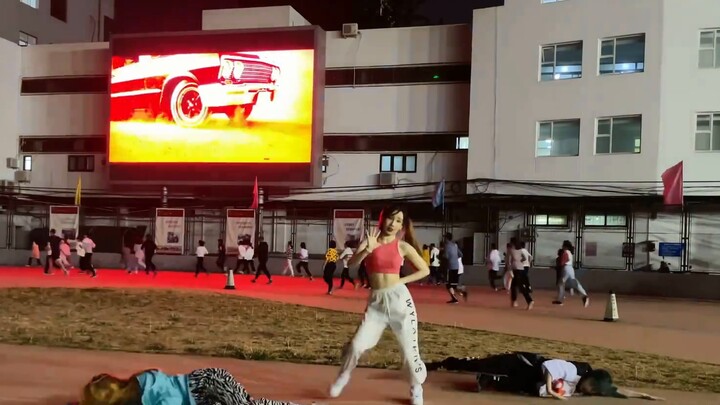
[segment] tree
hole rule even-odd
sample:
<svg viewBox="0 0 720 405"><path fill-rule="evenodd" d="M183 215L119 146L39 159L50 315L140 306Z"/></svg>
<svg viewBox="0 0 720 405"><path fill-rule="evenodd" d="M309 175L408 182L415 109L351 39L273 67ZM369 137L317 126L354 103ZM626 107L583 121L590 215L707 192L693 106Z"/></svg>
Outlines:
<svg viewBox="0 0 720 405"><path fill-rule="evenodd" d="M417 13L425 0L355 0L354 5L354 13L361 28L382 28L412 26L429 24L429 19Z"/></svg>

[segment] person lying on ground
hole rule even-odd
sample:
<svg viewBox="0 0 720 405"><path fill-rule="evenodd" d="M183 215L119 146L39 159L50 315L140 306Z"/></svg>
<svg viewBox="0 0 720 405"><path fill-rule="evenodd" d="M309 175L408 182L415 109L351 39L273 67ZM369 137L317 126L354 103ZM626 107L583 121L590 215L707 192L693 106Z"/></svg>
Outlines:
<svg viewBox="0 0 720 405"><path fill-rule="evenodd" d="M126 380L106 374L97 375L84 387L79 405L244 405L299 405L289 402L279 401L262 398L253 398L237 380L227 371L223 369L210 368L195 370L188 374L178 375L169 375L157 370L149 370L137 373Z"/></svg>
<svg viewBox="0 0 720 405"><path fill-rule="evenodd" d="M608 371L600 369L593 369L589 363L546 358L535 353L519 352L512 352L480 358L460 358L450 357L442 361L425 364L428 370L437 370L442 369L450 371L472 372L477 374L478 389L531 395L565 400L574 395L597 396L620 398L638 398L652 400L664 400L647 394L618 388L613 384L612 377Z"/></svg>

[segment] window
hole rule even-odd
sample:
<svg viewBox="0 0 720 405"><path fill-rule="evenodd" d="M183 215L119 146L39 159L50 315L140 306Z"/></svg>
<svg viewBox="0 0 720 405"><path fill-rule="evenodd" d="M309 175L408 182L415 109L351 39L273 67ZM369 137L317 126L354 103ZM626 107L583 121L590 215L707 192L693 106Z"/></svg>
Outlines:
<svg viewBox="0 0 720 405"><path fill-rule="evenodd" d="M331 87L370 86L377 85L446 83L460 82L464 83L470 82L471 68L469 64L460 65L431 65L409 66L373 67L365 68L343 68L326 70L326 86Z"/></svg>
<svg viewBox="0 0 720 405"><path fill-rule="evenodd" d="M602 39L600 44L599 75L614 74L637 73L644 72L645 44L645 34Z"/></svg>
<svg viewBox="0 0 720 405"><path fill-rule="evenodd" d="M585 227L627 227L627 215L599 214L593 214L591 215L585 215L584 222Z"/></svg>
<svg viewBox="0 0 720 405"><path fill-rule="evenodd" d="M538 123L538 128L536 156L540 157L559 156L579 156L580 123L579 119L572 120L546 121Z"/></svg>
<svg viewBox="0 0 720 405"><path fill-rule="evenodd" d="M108 89L108 76L77 76L73 77L69 76L67 77L39 78L23 78L21 84L21 94L62 94L83 93L87 94L96 93L107 93Z"/></svg>
<svg viewBox="0 0 720 405"><path fill-rule="evenodd" d="M51 0L50 8L50 12L51 16L57 19L62 21L67 22L67 0Z"/></svg>
<svg viewBox="0 0 720 405"><path fill-rule="evenodd" d="M597 120L595 150L596 154L641 153L642 116L637 116L615 117L602 118Z"/></svg>
<svg viewBox="0 0 720 405"><path fill-rule="evenodd" d="M27 171L32 171L32 156L28 155L24 155L26 156L23 156L22 165L22 170Z"/></svg>
<svg viewBox="0 0 720 405"><path fill-rule="evenodd" d="M468 136L464 136L462 137L457 137L456 140L456 149L459 150L465 150L469 149L469 138Z"/></svg>
<svg viewBox="0 0 720 405"><path fill-rule="evenodd" d="M417 155L413 154L411 155L404 154L400 155L380 155L380 172L389 172L412 173L416 172L416 165Z"/></svg>
<svg viewBox="0 0 720 405"><path fill-rule="evenodd" d="M95 160L93 155L69 155L68 158L68 172L93 172L95 167Z"/></svg>
<svg viewBox="0 0 720 405"><path fill-rule="evenodd" d="M583 45L582 41L563 44L546 45L541 48L541 56L540 81L549 81L578 78L582 78L582 63Z"/></svg>
<svg viewBox="0 0 720 405"><path fill-rule="evenodd" d="M106 138L103 136L69 136L47 137L20 137L20 153L61 153L65 154L80 153L105 153L107 146Z"/></svg>
<svg viewBox="0 0 720 405"><path fill-rule="evenodd" d="M720 112L714 112L712 113L701 113L696 115L695 150L698 151L720 151Z"/></svg>
<svg viewBox="0 0 720 405"><path fill-rule="evenodd" d="M24 4L33 8L38 9L39 7L39 0L20 0L20 2Z"/></svg>
<svg viewBox="0 0 720 405"><path fill-rule="evenodd" d="M535 216L535 220L534 225L537 226L568 226L568 215L556 215L540 214Z"/></svg>
<svg viewBox="0 0 720 405"><path fill-rule="evenodd" d="M706 30L700 31L699 48L699 68L720 68L720 28L716 29Z"/></svg>
<svg viewBox="0 0 720 405"><path fill-rule="evenodd" d="M19 45L23 47L30 45L36 45L37 43L37 37L34 36L24 32L20 31L19 34L18 45Z"/></svg>
<svg viewBox="0 0 720 405"><path fill-rule="evenodd" d="M541 0L541 3L544 4L554 3L563 1L565 0Z"/></svg>
<svg viewBox="0 0 720 405"><path fill-rule="evenodd" d="M395 152L402 153L409 150L407 145L411 145L412 152L428 151L432 152L445 151L459 151L467 143L468 133L411 133L367 134L325 134L323 138L323 149L329 152L356 152L360 151L367 152Z"/></svg>

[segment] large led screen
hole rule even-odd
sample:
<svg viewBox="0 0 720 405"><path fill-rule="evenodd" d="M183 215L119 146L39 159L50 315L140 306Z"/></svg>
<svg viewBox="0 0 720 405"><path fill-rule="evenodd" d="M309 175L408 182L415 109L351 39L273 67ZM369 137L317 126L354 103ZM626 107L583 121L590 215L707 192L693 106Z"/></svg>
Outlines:
<svg viewBox="0 0 720 405"><path fill-rule="evenodd" d="M310 163L312 158L313 118L314 49L261 51L232 51L197 53L149 54L118 54L112 56L109 150L109 163Z"/></svg>

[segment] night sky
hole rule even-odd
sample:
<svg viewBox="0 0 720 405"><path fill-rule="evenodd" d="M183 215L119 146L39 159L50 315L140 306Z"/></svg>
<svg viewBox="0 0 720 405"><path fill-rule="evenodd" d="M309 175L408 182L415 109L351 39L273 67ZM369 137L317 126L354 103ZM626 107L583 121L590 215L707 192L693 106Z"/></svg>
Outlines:
<svg viewBox="0 0 720 405"><path fill-rule="evenodd" d="M353 3L363 0L116 0L115 23L114 34L129 33L201 30L202 9L211 9L291 5L312 23L322 26L326 30L340 30L343 23L356 22L353 9ZM501 5L504 0L426 0L419 12L434 24L471 23L473 9ZM365 0L370 3L376 0Z"/></svg>

